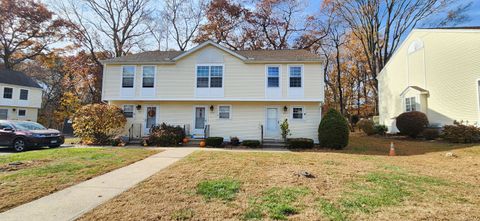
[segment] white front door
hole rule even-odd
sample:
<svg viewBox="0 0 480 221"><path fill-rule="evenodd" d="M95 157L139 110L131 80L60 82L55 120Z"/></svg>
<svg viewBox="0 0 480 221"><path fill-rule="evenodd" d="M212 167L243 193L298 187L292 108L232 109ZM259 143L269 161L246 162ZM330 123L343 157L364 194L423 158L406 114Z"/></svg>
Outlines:
<svg viewBox="0 0 480 221"><path fill-rule="evenodd" d="M266 119L265 138L278 138L280 134L279 131L278 109L278 108L267 108Z"/></svg>
<svg viewBox="0 0 480 221"><path fill-rule="evenodd" d="M153 126L157 125L157 122L158 110L156 106L147 106L146 109L145 126L144 130L144 134L148 135L150 132L150 128Z"/></svg>
<svg viewBox="0 0 480 221"><path fill-rule="evenodd" d="M206 122L206 108L204 107L195 107L194 124L194 128L193 135L196 137L203 137L204 135L204 130Z"/></svg>

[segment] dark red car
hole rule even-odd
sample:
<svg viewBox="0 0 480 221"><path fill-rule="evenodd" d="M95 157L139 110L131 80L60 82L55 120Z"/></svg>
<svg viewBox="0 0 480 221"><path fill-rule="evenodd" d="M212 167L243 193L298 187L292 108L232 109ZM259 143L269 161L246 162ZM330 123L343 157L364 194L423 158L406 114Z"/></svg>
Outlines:
<svg viewBox="0 0 480 221"><path fill-rule="evenodd" d="M64 136L57 130L52 129L48 129L41 125L35 122L27 121L0 120L0 146L7 146L12 147L15 151L20 152L24 150L29 147L36 147L47 146L51 148L58 147L64 143Z"/></svg>

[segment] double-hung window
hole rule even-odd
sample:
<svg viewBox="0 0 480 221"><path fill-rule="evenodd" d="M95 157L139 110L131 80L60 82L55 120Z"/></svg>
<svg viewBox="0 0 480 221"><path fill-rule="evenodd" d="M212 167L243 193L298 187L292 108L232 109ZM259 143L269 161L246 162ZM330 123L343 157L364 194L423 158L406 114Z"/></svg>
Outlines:
<svg viewBox="0 0 480 221"><path fill-rule="evenodd" d="M222 88L223 86L223 66L215 66L199 65L201 66L197 66L197 88Z"/></svg>
<svg viewBox="0 0 480 221"><path fill-rule="evenodd" d="M267 67L267 87L272 88L278 88L279 86L279 80L280 68L275 66L269 66L271 67Z"/></svg>
<svg viewBox="0 0 480 221"><path fill-rule="evenodd" d="M20 94L19 99L22 100L28 100L28 90L24 89L20 89Z"/></svg>
<svg viewBox="0 0 480 221"><path fill-rule="evenodd" d="M304 112L303 107L293 107L292 110L292 118L295 119L303 119Z"/></svg>
<svg viewBox="0 0 480 221"><path fill-rule="evenodd" d="M122 88L133 88L134 86L135 70L135 66L123 66L122 71Z"/></svg>
<svg viewBox="0 0 480 221"><path fill-rule="evenodd" d="M13 95L13 88L5 87L4 90L3 98L8 99L12 99Z"/></svg>
<svg viewBox="0 0 480 221"><path fill-rule="evenodd" d="M289 84L291 88L301 88L302 86L302 67L300 66L290 66L289 69Z"/></svg>
<svg viewBox="0 0 480 221"><path fill-rule="evenodd" d="M222 119L230 119L231 111L231 107L229 106L219 106L219 118Z"/></svg>
<svg viewBox="0 0 480 221"><path fill-rule="evenodd" d="M416 104L415 97L408 97L410 98L405 98L405 104L406 112L416 111Z"/></svg>
<svg viewBox="0 0 480 221"><path fill-rule="evenodd" d="M145 66L143 67L142 82L142 87L145 88L152 88L154 87L155 77L155 66Z"/></svg>
<svg viewBox="0 0 480 221"><path fill-rule="evenodd" d="M133 118L134 105L124 105L123 108L123 112L125 117L128 118Z"/></svg>
<svg viewBox="0 0 480 221"><path fill-rule="evenodd" d="M21 117L25 117L26 115L26 110L24 109L19 109L18 112L18 116Z"/></svg>

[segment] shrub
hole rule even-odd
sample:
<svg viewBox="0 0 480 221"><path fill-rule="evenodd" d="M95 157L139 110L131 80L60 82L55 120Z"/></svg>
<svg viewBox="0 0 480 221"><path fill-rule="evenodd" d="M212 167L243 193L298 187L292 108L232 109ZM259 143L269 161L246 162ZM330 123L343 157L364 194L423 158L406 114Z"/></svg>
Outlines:
<svg viewBox="0 0 480 221"><path fill-rule="evenodd" d="M344 117L337 111L331 108L322 119L318 129L318 136L321 146L329 148L340 149L344 148L348 145L349 137L349 129L348 124Z"/></svg>
<svg viewBox="0 0 480 221"><path fill-rule="evenodd" d="M289 124L287 119L286 119L280 124L281 134L282 137L285 141L287 138L287 136L291 135L290 133Z"/></svg>
<svg viewBox="0 0 480 221"><path fill-rule="evenodd" d="M244 140L242 143L243 146L246 146L252 148L256 148L260 147L261 144L259 140Z"/></svg>
<svg viewBox="0 0 480 221"><path fill-rule="evenodd" d="M359 121L360 119L358 115L353 115L350 117L350 121L352 125L356 125Z"/></svg>
<svg viewBox="0 0 480 221"><path fill-rule="evenodd" d="M178 146L182 143L184 136L185 138L185 133L182 127L169 125L163 123L159 126L153 126L150 130L150 134L148 138L148 144L150 145L161 146L165 147L166 146Z"/></svg>
<svg viewBox="0 0 480 221"><path fill-rule="evenodd" d="M371 120L365 119L361 119L357 124L358 128L368 135L369 136L374 135L376 133L374 125L374 122Z"/></svg>
<svg viewBox="0 0 480 221"><path fill-rule="evenodd" d="M218 147L222 145L223 143L224 138L222 137L209 137L205 139L206 144L207 146Z"/></svg>
<svg viewBox="0 0 480 221"><path fill-rule="evenodd" d="M314 142L312 139L306 138L292 138L287 140L287 145L289 149L310 149L314 147Z"/></svg>
<svg viewBox="0 0 480 221"><path fill-rule="evenodd" d="M384 125L375 125L374 127L375 133L381 135L385 135L388 130L388 128Z"/></svg>
<svg viewBox="0 0 480 221"><path fill-rule="evenodd" d="M427 116L423 113L418 111L413 111L411 112L406 112L399 115L396 119L396 126L400 132L402 134L407 135L413 138L417 137L425 128L429 125Z"/></svg>
<svg viewBox="0 0 480 221"><path fill-rule="evenodd" d="M442 132L441 136L446 140L450 142L457 143L469 143L476 142L480 141L480 129L475 126L471 125L465 125L455 122L454 121L454 125L445 125Z"/></svg>
<svg viewBox="0 0 480 221"><path fill-rule="evenodd" d="M430 140L434 140L440 137L440 130L437 128L427 128L423 130L422 135L425 139Z"/></svg>
<svg viewBox="0 0 480 221"><path fill-rule="evenodd" d="M112 139L123 131L126 123L126 119L122 112L122 110L116 106L104 104L89 104L91 105L86 105L81 108L74 114L73 121L73 127L75 135L81 138L83 143L100 144L110 144Z"/></svg>
<svg viewBox="0 0 480 221"><path fill-rule="evenodd" d="M231 137L230 139L230 143L232 146L236 146L240 145L240 141L238 137Z"/></svg>

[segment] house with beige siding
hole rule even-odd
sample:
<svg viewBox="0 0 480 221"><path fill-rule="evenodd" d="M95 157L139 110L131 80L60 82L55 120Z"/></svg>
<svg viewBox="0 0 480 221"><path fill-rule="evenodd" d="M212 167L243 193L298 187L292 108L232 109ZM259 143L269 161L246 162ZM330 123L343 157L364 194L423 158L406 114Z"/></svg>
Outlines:
<svg viewBox="0 0 480 221"><path fill-rule="evenodd" d="M38 109L41 108L42 96L42 88L32 79L22 72L0 68L0 120L16 120L37 121L38 113Z"/></svg>
<svg viewBox="0 0 480 221"><path fill-rule="evenodd" d="M395 119L399 114L409 111L420 111L426 114L432 126L440 126L452 124L454 120L474 125L479 125L480 109L480 27L468 27L466 28L417 29L412 31L388 62L377 78L379 83L379 103L380 123L388 126L390 132L399 132L395 126Z"/></svg>
<svg viewBox="0 0 480 221"><path fill-rule="evenodd" d="M231 137L237 137L241 140L252 139L281 139L279 124L285 119L290 123L291 137L304 137L313 139L318 142L317 131L321 118L321 104L324 99L324 84L320 57L305 50L265 50L233 51L211 41L207 41L187 51L156 51L139 53L103 61L104 71L102 97L104 101L122 108L128 121L124 134L134 138L148 135L150 127L163 123L182 126L188 134L195 138L203 138L209 136L224 137L227 141Z"/></svg>

